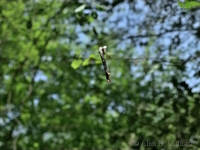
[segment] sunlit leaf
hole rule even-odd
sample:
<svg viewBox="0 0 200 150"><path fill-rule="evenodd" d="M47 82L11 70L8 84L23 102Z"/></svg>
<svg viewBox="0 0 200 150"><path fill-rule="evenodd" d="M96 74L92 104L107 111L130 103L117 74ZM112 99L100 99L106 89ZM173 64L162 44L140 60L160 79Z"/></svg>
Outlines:
<svg viewBox="0 0 200 150"><path fill-rule="evenodd" d="M77 13L81 12L85 9L86 5L84 4L75 9L75 13Z"/></svg>
<svg viewBox="0 0 200 150"><path fill-rule="evenodd" d="M74 60L71 65L71 67L75 69L79 68L82 63L82 60Z"/></svg>
<svg viewBox="0 0 200 150"><path fill-rule="evenodd" d="M89 64L90 60L89 58L85 59L83 62L83 66L87 66Z"/></svg>
<svg viewBox="0 0 200 150"><path fill-rule="evenodd" d="M178 3L181 8L190 9L200 7L200 2L196 1L192 1L186 0L188 1L182 2L178 1L180 2Z"/></svg>

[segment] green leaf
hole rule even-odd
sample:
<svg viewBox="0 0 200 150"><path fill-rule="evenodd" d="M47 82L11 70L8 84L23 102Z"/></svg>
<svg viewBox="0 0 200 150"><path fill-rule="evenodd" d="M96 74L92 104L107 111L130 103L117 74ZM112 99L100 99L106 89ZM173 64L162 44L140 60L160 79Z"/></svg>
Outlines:
<svg viewBox="0 0 200 150"><path fill-rule="evenodd" d="M82 60L74 60L71 65L72 68L75 69L79 68L82 63Z"/></svg>
<svg viewBox="0 0 200 150"><path fill-rule="evenodd" d="M38 148L39 146L40 145L36 142L35 141L33 145L35 147L33 148Z"/></svg>
<svg viewBox="0 0 200 150"><path fill-rule="evenodd" d="M83 66L87 66L89 63L90 59L88 58L84 60L83 65Z"/></svg>
<svg viewBox="0 0 200 150"><path fill-rule="evenodd" d="M98 59L99 57L99 55L92 54L88 57L91 59Z"/></svg>
<svg viewBox="0 0 200 150"><path fill-rule="evenodd" d="M87 66L88 65L92 62L98 64L97 61L99 61L99 59L101 64L101 61L99 57L99 56L95 54L91 54L89 57L90 58L85 59L82 64L83 66Z"/></svg>
<svg viewBox="0 0 200 150"><path fill-rule="evenodd" d="M107 7L106 9L106 6L98 4L96 4L96 8L100 11L106 11Z"/></svg>
<svg viewBox="0 0 200 150"><path fill-rule="evenodd" d="M152 73L156 71L157 69L158 71L159 65L160 64L156 64L155 66L154 64L150 71L150 73Z"/></svg>
<svg viewBox="0 0 200 150"><path fill-rule="evenodd" d="M86 5L84 4L75 9L75 13L77 13L81 12L85 9Z"/></svg>
<svg viewBox="0 0 200 150"><path fill-rule="evenodd" d="M179 1L178 3L181 8L190 9L200 7L200 2L194 1L189 1L181 2Z"/></svg>

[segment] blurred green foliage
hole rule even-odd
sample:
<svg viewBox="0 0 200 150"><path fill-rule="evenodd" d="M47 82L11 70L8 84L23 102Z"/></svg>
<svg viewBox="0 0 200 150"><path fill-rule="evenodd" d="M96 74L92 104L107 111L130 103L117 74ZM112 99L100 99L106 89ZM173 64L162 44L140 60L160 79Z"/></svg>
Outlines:
<svg viewBox="0 0 200 150"><path fill-rule="evenodd" d="M163 61L153 61L149 58L154 54L161 56L158 45L153 53L149 50L157 42L151 39L144 45L145 50L142 56L144 59L134 62L130 59L122 59L137 55L136 46L130 42L124 50L120 47L121 38L125 30L106 29L106 21L102 19L105 14L109 15L123 1L97 1L41 0L0 0L0 7L0 149L5 150L102 150L163 149L198 149L199 145L200 130L199 126L200 120L200 95L191 88L185 81L189 74L185 72L186 62L179 57L180 53ZM100 59L98 55L98 47L107 44L109 56L108 62L111 73L111 85L106 82ZM179 5L184 8L192 8L197 6L197 2L187 2ZM156 6L153 2L148 8ZM197 63L196 59L187 61ZM128 5L134 4L129 0ZM148 19L150 25L153 21ZM171 49L165 49L168 53Z"/></svg>
<svg viewBox="0 0 200 150"><path fill-rule="evenodd" d="M185 0L184 2L180 2L179 0L179 3L180 7L187 9L199 8L200 6L200 2L198 1Z"/></svg>

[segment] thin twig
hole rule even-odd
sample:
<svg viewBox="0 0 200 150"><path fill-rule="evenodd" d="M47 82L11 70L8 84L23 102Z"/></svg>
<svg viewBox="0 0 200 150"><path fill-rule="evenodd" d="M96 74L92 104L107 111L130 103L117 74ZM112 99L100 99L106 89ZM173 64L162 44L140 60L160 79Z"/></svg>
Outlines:
<svg viewBox="0 0 200 150"><path fill-rule="evenodd" d="M190 29L176 29L166 30L162 32L158 33L153 34L155 33L149 33L142 35L144 34L132 35L126 37L127 39L142 38L156 37L160 37L166 34L174 32L187 32L196 31L199 29L192 28Z"/></svg>
<svg viewBox="0 0 200 150"><path fill-rule="evenodd" d="M108 47L104 46L99 48L99 52L102 62L104 69L104 73L105 71L106 78L108 82L111 82L110 77L110 71L109 73L108 69L105 57L104 57L106 52L106 48Z"/></svg>

